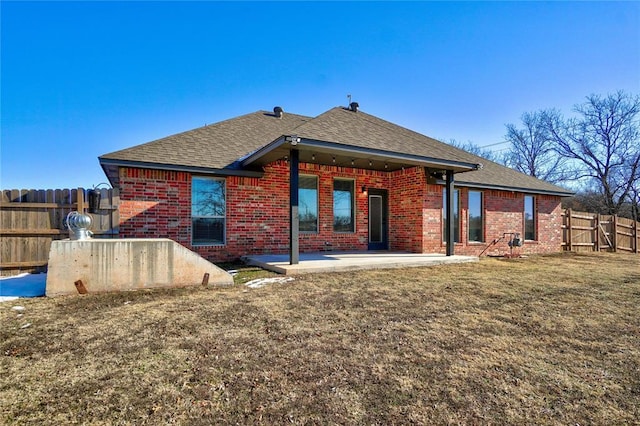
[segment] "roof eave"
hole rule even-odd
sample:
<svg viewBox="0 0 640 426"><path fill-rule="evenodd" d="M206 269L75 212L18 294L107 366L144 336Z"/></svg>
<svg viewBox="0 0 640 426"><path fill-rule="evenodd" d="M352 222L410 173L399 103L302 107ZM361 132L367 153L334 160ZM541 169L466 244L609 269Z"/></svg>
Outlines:
<svg viewBox="0 0 640 426"><path fill-rule="evenodd" d="M571 191L558 191L539 189L522 187L499 185L476 183L460 181L455 181L455 186L472 188L496 190L505 191L525 193L533 194L550 195L564 197L569 197L575 195L575 193Z"/></svg>
<svg viewBox="0 0 640 426"><path fill-rule="evenodd" d="M249 166L261 158L275 150L285 144L286 140L286 136L283 135L278 138L270 143L264 146L243 159L240 159L240 164L244 167Z"/></svg>
<svg viewBox="0 0 640 426"><path fill-rule="evenodd" d="M293 135L284 135L254 153L242 161L242 166L246 167L255 164L263 166L267 163L275 160L279 155L286 156L285 150L296 149L302 151L311 151L319 153L332 154L354 158L364 158L409 166L415 166L453 170L457 173L477 170L481 168L480 164L471 163L407 154L343 144L300 137ZM294 142L290 142L293 137Z"/></svg>
<svg viewBox="0 0 640 426"><path fill-rule="evenodd" d="M172 171L177 171L198 174L203 174L223 176L232 176L253 177L260 178L264 175L263 171L245 169L227 168L213 168L196 166L169 164L150 162L115 159L104 158L100 157L99 161L104 170L106 166L128 167Z"/></svg>

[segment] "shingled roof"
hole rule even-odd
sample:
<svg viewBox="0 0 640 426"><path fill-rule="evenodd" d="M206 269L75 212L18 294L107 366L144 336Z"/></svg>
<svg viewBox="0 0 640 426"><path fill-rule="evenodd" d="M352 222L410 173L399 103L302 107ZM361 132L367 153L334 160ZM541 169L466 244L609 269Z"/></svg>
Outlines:
<svg viewBox="0 0 640 426"><path fill-rule="evenodd" d="M426 136L360 111L356 113L341 107L337 107L326 112L296 129L298 135L306 138L337 142L342 144L392 152L396 152L440 159L444 159L474 164L478 163L478 158L464 151L455 149L451 146Z"/></svg>
<svg viewBox="0 0 640 426"><path fill-rule="evenodd" d="M279 119L272 113L264 111L256 112L170 136L140 145L106 154L98 158L104 165L112 162L133 163L147 163L158 166L178 166L215 170L219 171L230 168L235 168L238 160L283 135L288 134L294 129L313 118L292 114L285 114Z"/></svg>
<svg viewBox="0 0 640 426"><path fill-rule="evenodd" d="M474 170L478 164L483 165L480 170L456 174L456 185L568 196L571 192L550 183L531 177L413 131L360 111L356 112L337 106L314 118L286 113L279 117L270 112L260 111L104 155L98 159L112 183L117 183L117 166L128 166L187 171L225 175L242 174L257 175L256 167L277 158L276 148L283 144L286 136L295 135L308 143L323 143L326 149L345 150L357 150L361 158L407 158L417 160L412 164L452 164L455 171Z"/></svg>

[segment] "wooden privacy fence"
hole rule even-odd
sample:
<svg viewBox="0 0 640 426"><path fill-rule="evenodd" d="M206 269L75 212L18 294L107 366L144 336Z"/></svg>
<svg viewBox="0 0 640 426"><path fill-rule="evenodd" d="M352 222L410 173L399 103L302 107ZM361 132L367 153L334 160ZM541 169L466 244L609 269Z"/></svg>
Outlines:
<svg viewBox="0 0 640 426"><path fill-rule="evenodd" d="M0 200L0 270L4 276L21 271L35 272L47 265L51 241L70 237L65 219L70 211L83 211L87 206L84 188L77 189L23 190L2 190ZM119 199L118 189L100 189L101 199L98 212L91 215L93 220L92 231L95 238L110 238L118 235L119 215L118 211Z"/></svg>
<svg viewBox="0 0 640 426"><path fill-rule="evenodd" d="M574 211L568 208L563 214L563 250L568 251L618 251L639 253L640 228L638 221L611 215L604 215Z"/></svg>

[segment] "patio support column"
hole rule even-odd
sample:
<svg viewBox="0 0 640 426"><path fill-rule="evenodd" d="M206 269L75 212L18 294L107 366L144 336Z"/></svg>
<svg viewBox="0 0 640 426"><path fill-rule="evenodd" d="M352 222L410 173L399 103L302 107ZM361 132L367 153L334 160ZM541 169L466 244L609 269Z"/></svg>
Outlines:
<svg viewBox="0 0 640 426"><path fill-rule="evenodd" d="M455 236L454 229L454 174L452 170L446 170L446 197L445 201L446 207L446 221L445 228L447 232L445 237L446 241L446 256L450 256L454 255Z"/></svg>
<svg viewBox="0 0 640 426"><path fill-rule="evenodd" d="M294 265L299 263L299 151L295 149L291 149L290 152L290 239L289 250L290 264Z"/></svg>

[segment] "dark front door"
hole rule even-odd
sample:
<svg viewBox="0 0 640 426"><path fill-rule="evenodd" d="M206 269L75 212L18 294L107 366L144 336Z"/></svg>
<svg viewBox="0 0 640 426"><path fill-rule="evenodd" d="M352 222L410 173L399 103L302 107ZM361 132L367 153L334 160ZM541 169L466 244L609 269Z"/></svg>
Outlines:
<svg viewBox="0 0 640 426"><path fill-rule="evenodd" d="M368 192L369 233L368 250L388 250L388 198L386 190L370 189Z"/></svg>

